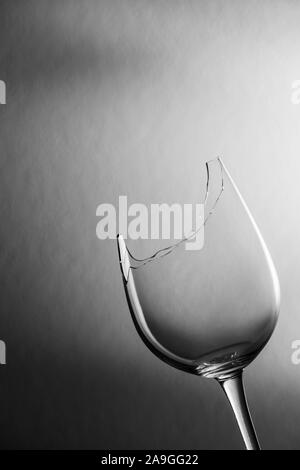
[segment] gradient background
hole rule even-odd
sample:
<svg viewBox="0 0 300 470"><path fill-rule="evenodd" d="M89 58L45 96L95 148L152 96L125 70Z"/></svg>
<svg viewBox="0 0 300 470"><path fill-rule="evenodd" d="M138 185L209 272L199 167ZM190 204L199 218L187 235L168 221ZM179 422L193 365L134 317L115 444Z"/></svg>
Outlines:
<svg viewBox="0 0 300 470"><path fill-rule="evenodd" d="M102 202L116 202L119 195L141 190L148 176L149 187L159 190L167 179L171 188L190 184L201 161L222 154L259 225L278 269L282 291L281 319L269 344L247 371L246 384L253 416L263 448L300 449L300 366L291 365L291 342L300 338L299 292L300 266L299 180L300 172L300 106L291 105L291 83L300 77L300 3L295 0L204 1L147 0L0 0L0 78L7 83L7 105L0 106L0 215L0 273L1 293L0 338L7 343L7 365L0 367L0 447L5 448L38 448L183 449L244 448L231 411L216 383L174 370L155 358L139 340L129 315L122 286L115 242L96 240L96 207Z"/></svg>

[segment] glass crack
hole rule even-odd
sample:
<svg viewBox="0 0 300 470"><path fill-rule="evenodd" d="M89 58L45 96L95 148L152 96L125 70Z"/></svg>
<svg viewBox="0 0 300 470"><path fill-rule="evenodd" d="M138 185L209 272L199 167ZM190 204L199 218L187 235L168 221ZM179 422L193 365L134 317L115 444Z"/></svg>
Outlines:
<svg viewBox="0 0 300 470"><path fill-rule="evenodd" d="M136 258L130 251L126 245L126 249L130 259L134 262L134 266L130 263L130 269L138 269L154 261L164 257L171 254L175 250L184 243L193 239L206 224L209 219L213 213L219 201L224 190L224 179L223 166L221 158L217 157L218 158L210 160L205 163L206 167L206 190L204 199L203 204L206 208L210 190L210 177L209 164L216 161L219 163L221 174L221 187L219 192L211 208L205 217L203 222L200 227L196 230L192 231L189 235L181 239L177 242L171 245L164 248L160 249L150 256L145 258Z"/></svg>

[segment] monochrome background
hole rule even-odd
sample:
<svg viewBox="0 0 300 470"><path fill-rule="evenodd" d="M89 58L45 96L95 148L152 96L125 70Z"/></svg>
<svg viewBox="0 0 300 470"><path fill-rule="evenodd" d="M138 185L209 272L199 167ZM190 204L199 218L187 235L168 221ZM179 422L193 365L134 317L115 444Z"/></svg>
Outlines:
<svg viewBox="0 0 300 470"><path fill-rule="evenodd" d="M246 381L249 402L263 448L300 449L300 368L291 363L291 342L300 338L300 243L299 201L300 197L300 107L291 103L291 83L300 77L300 2L291 0L59 0L2 0L0 4L0 79L7 83L7 104L0 106L0 286L0 338L7 344L7 365L0 367L0 448L201 449L241 449L243 444L228 403L215 382L182 373L165 365L147 350L135 332L124 297L115 242L96 239L96 207L103 202L116 203L119 194L138 194L142 203L144 187L182 189L191 185L205 160L222 155L254 215L271 252L280 277L282 293L282 306L278 326L267 347L247 370Z"/></svg>

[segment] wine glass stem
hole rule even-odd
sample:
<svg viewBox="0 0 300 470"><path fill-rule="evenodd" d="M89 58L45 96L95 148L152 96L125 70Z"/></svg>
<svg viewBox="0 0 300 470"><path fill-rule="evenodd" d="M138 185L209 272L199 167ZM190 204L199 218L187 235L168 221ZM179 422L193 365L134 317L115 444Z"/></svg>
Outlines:
<svg viewBox="0 0 300 470"><path fill-rule="evenodd" d="M260 447L252 421L248 407L244 389L243 382L242 371L236 376L223 380L218 380L227 397L232 407L235 416L237 421L247 450L260 450Z"/></svg>

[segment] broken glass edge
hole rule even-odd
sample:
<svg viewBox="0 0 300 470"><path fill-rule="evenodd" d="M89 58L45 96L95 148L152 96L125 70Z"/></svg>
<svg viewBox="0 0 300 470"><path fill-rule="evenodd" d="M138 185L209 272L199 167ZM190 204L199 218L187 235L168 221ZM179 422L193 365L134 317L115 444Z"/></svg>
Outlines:
<svg viewBox="0 0 300 470"><path fill-rule="evenodd" d="M132 254L126 244L122 235L118 233L117 239L118 239L120 262L122 266L123 275L127 281L130 269L136 270L152 262L160 259L170 254L185 242L192 240L207 223L209 219L215 210L218 203L224 190L224 166L221 157L217 157L217 158L209 160L205 162L206 170L206 190L204 200L202 204L206 206L208 200L210 183L210 176L209 165L213 162L218 162L220 167L221 175L221 187L218 195L216 199L201 225L198 229L191 232L188 236L184 237L177 242L164 248L161 248L152 255L148 257L139 259ZM132 265L129 258L136 264Z"/></svg>

